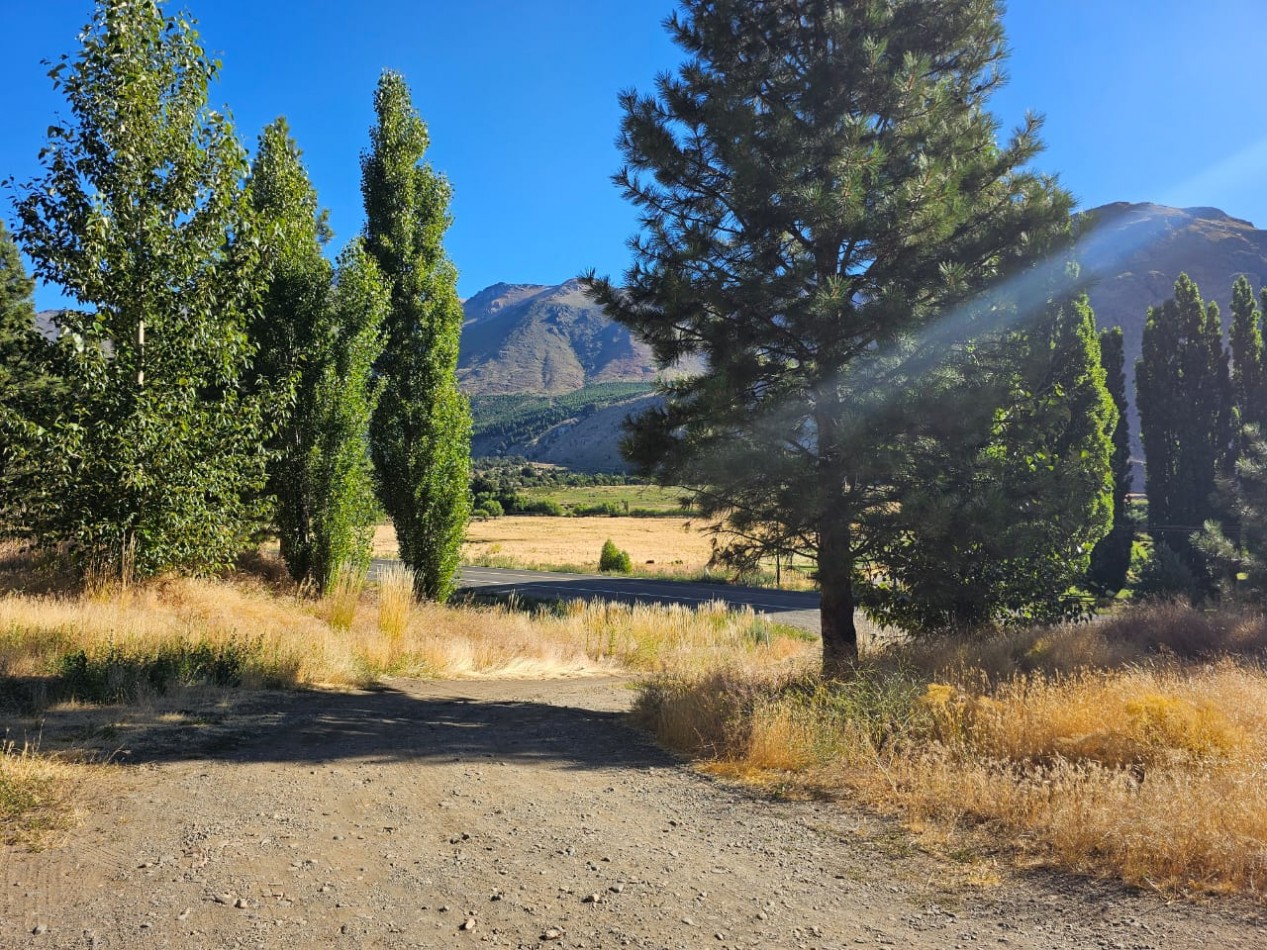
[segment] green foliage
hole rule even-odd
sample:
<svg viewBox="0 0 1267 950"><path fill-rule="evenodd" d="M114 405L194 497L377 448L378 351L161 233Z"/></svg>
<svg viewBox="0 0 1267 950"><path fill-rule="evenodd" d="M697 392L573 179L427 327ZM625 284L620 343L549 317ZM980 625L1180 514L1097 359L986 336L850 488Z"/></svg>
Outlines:
<svg viewBox="0 0 1267 950"><path fill-rule="evenodd" d="M1149 530L1155 542L1184 558L1193 577L1202 576L1202 557L1191 541L1207 520L1221 518L1215 497L1217 476L1230 474L1234 459L1232 386L1217 304L1204 305L1197 286L1185 273L1176 280L1174 296L1159 307L1150 308L1143 333L1142 354L1136 365L1136 386L1145 456Z"/></svg>
<svg viewBox="0 0 1267 950"><path fill-rule="evenodd" d="M91 654L83 650L69 652L59 657L55 665L55 673L59 681L53 689L66 698L88 703L117 703L134 701L142 692L162 694L174 686L201 684L224 687L236 686L241 684L243 672L258 649L246 643L230 642L217 645L205 643L172 646L151 651L137 652L112 644L103 650Z"/></svg>
<svg viewBox="0 0 1267 950"><path fill-rule="evenodd" d="M1016 624L1049 623L1083 616L1089 606L1077 588L1087 569L1091 547L1109 530L1111 514L1111 437L1118 415L1106 388L1093 314L1085 298L1053 306L1024 332L1015 333L977 351L972 384L980 393L971 403L995 408L989 425L980 425L961 398L948 397L937 450L915 458L914 479L893 519L902 540L886 549L885 570L861 601L876 618L918 634ZM939 399L931 398L927 412L936 416Z"/></svg>
<svg viewBox="0 0 1267 950"><path fill-rule="evenodd" d="M496 498L488 498L479 502L476 512L478 514L482 514L487 517L502 517L505 513L503 506Z"/></svg>
<svg viewBox="0 0 1267 950"><path fill-rule="evenodd" d="M1199 595L1202 585L1190 566L1188 559L1173 550L1163 541L1155 541L1137 569L1138 579L1134 587L1134 593L1143 599L1172 599L1176 598L1191 599Z"/></svg>
<svg viewBox="0 0 1267 950"><path fill-rule="evenodd" d="M281 552L293 577L312 581L321 592L345 569L363 572L370 561L373 529L378 517L369 458L368 427L380 390L371 373L383 346L382 326L389 306L389 295L376 265L357 240L340 257L337 281L321 249L329 233L297 148L282 118L265 129L252 170L250 190L270 268L268 290L251 330L259 350L254 381L262 390L285 394L281 423L272 444L269 491L275 497Z"/></svg>
<svg viewBox="0 0 1267 950"><path fill-rule="evenodd" d="M626 574L632 572L632 564L630 556L627 552L618 548L611 539L607 539L602 546L599 561L599 571L604 572L622 573Z"/></svg>
<svg viewBox="0 0 1267 950"><path fill-rule="evenodd" d="M1267 369L1264 365L1264 351L1262 331L1262 313L1256 305L1253 289L1247 277L1240 275L1234 283L1231 302L1232 322L1229 332L1232 366L1231 374L1234 403L1238 410L1240 425L1256 425L1261 431L1267 423Z"/></svg>
<svg viewBox="0 0 1267 950"><path fill-rule="evenodd" d="M504 454L514 446L525 444L559 423L571 419L584 419L598 411L620 402L650 393L654 387L644 383L605 383L588 386L570 393L550 396L526 395L503 395L475 396L471 401L473 421L472 442L479 447L479 454L496 456Z"/></svg>
<svg viewBox="0 0 1267 950"><path fill-rule="evenodd" d="M1120 327L1113 327L1100 332L1101 363L1104 369L1107 389L1117 410L1117 420L1112 437L1113 508L1111 529L1092 549L1088 580L1091 588L1102 594L1114 594L1126 586L1135 532L1135 523L1128 508L1128 497L1132 481L1123 335Z"/></svg>
<svg viewBox="0 0 1267 950"><path fill-rule="evenodd" d="M218 72L185 18L165 18L153 2L101 0L74 56L63 56L51 72L55 88L67 98L68 113L50 125L41 176L18 189L18 233L39 277L61 287L81 305L59 317L65 393L25 435L7 463L22 498L23 529L40 544L67 546L84 567L149 574L166 570L207 571L226 566L241 551L264 518L259 492L264 478L266 427L262 399L241 395L239 381L252 356L244 319L257 294L259 246L242 192L246 161L228 118L207 106L207 88Z"/></svg>
<svg viewBox="0 0 1267 950"><path fill-rule="evenodd" d="M421 161L430 141L425 125L414 109L404 78L390 71L382 75L374 98L377 123L371 131L371 149L362 155L362 190L367 217L366 248L377 262L390 290L391 308L386 324L387 344L375 367L385 386L371 424L371 443L379 496L396 529L402 561L415 573L417 594L443 601L452 592L462 538L470 510L470 410L456 383L458 342L463 316L456 290L456 271L443 250L442 237L449 224L450 184Z"/></svg>
<svg viewBox="0 0 1267 950"><path fill-rule="evenodd" d="M1030 117L1010 139L999 143L988 97L1004 82L1005 45L997 3L980 0L839 0L812 5L686 0L667 25L688 59L676 74L660 78L655 96L624 93L620 143L626 163L615 179L640 214L642 233L631 242L635 258L622 287L590 276L586 286L607 312L650 345L662 366L699 356L705 370L662 387L667 403L644 414L630 429L626 456L665 483L698 487L701 510L734 534L721 553L740 565L779 550L816 558L821 587L825 673L842 673L856 655L855 602L902 539L899 515L927 455L976 456L938 445L963 426L920 419L930 378L941 396L972 390L976 341L1007 321L1041 312L1052 295L1047 280L1038 281L1037 302L1025 270L1068 238L1070 198L1050 179L1027 170L1040 150L1038 119ZM959 412L989 429L1001 405L942 400L941 420Z"/></svg>
<svg viewBox="0 0 1267 950"><path fill-rule="evenodd" d="M1267 600L1267 444L1257 426L1249 425L1243 431L1241 454L1236 463L1234 476L1221 480L1219 488L1222 506L1228 514L1224 524L1209 520L1195 542L1223 595L1262 606Z"/></svg>
<svg viewBox="0 0 1267 950"><path fill-rule="evenodd" d="M321 591L346 570L363 576L371 561L374 530L379 517L370 458L369 427L381 386L371 372L383 348L382 327L391 304L387 289L376 264L358 240L350 244L339 258L336 283L329 309L330 323L325 336L333 344L314 384L309 430L312 435L305 456L305 481L311 490L310 507L312 548L310 573Z"/></svg>
<svg viewBox="0 0 1267 950"><path fill-rule="evenodd" d="M60 398L54 348L36 330L33 297L34 282L27 274L18 249L4 223L0 220L0 533L17 533L21 532L23 495L20 482L12 476L21 474L21 466L13 473L9 460L21 456L23 443L28 439L30 428L38 426L45 410Z"/></svg>

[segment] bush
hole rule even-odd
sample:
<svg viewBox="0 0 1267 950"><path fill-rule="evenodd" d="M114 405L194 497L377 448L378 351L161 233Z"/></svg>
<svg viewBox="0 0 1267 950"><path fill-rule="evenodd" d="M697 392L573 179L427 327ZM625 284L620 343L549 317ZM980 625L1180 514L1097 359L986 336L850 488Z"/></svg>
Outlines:
<svg viewBox="0 0 1267 950"><path fill-rule="evenodd" d="M481 503L476 510L484 514L489 517L501 517L505 513L502 505L496 498L489 498Z"/></svg>
<svg viewBox="0 0 1267 950"><path fill-rule="evenodd" d="M600 571L607 572L630 573L632 569L632 563L628 552L620 550L610 538L604 542L600 556L599 565Z"/></svg>

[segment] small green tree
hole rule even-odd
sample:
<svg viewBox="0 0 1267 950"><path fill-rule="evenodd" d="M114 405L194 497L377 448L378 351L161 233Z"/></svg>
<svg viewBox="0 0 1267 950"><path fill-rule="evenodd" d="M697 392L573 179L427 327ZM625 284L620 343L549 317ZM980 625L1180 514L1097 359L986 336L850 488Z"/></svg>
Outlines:
<svg viewBox="0 0 1267 950"><path fill-rule="evenodd" d="M100 0L76 55L63 57L52 71L54 87L66 96L70 115L50 125L42 175L19 189L17 232L40 277L63 288L82 307L60 315L66 353L66 397L37 442L25 448L19 463L44 486L25 500L29 532L46 545L65 544L85 563L96 562L114 571L213 570L231 562L263 520L258 494L264 478L265 426L260 400L241 396L238 384L252 356L244 319L258 292L258 251L243 196L246 159L227 116L207 108L207 90L219 67L205 55L192 24L182 17L165 17L151 0Z"/></svg>
<svg viewBox="0 0 1267 950"><path fill-rule="evenodd" d="M444 601L452 593L462 539L470 512L470 409L457 386L456 370L463 311L456 290L457 272L443 250L442 238L449 224L450 184L421 161L430 142L426 126L414 109L404 77L390 71L383 73L375 94L376 125L371 131L371 146L362 156L362 191L366 213L366 249L376 260L391 292L391 310L386 324L387 342L376 368L385 386L373 418L371 440L379 497L396 530L402 560L415 573L417 595Z"/></svg>
<svg viewBox="0 0 1267 950"><path fill-rule="evenodd" d="M1142 354L1136 365L1136 386L1144 451L1149 531L1155 543L1164 546L1184 558L1193 576L1203 575L1202 558L1191 542L1207 520L1223 518L1216 499L1217 477L1231 473L1234 457L1232 386L1217 304L1204 304L1197 286L1185 273L1175 283L1175 296L1158 307L1150 308L1143 333Z"/></svg>
<svg viewBox="0 0 1267 950"><path fill-rule="evenodd" d="M1093 589L1106 594L1114 594L1125 586L1129 570L1135 531L1135 526L1128 507L1128 497L1132 483L1123 333L1119 326L1103 330L1100 334L1101 363L1104 369L1107 389L1117 410L1117 420L1112 437L1113 508L1111 529L1092 549L1088 580Z"/></svg>
<svg viewBox="0 0 1267 950"><path fill-rule="evenodd" d="M607 539L604 543L600 552L599 567L600 572L630 573L632 569L630 554L618 548L611 539Z"/></svg>
<svg viewBox="0 0 1267 950"><path fill-rule="evenodd" d="M268 494L272 497L282 556L295 580L316 580L314 521L320 501L318 487L310 482L310 453L318 435L318 387L337 356L340 340L330 303L333 268L322 252L329 233L298 148L281 117L264 129L252 167L249 190L269 280L259 308L249 323L249 332L258 352L248 378L250 387L274 395L277 429L270 443Z"/></svg>

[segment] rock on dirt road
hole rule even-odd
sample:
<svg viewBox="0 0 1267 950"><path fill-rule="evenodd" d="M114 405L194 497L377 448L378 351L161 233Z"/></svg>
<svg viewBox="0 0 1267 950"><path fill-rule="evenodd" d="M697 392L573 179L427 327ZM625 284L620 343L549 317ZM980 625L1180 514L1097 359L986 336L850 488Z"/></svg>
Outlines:
<svg viewBox="0 0 1267 950"><path fill-rule="evenodd" d="M1256 907L1234 900L1196 906L1057 875L1013 876L980 888L961 869L916 851L898 827L834 803L778 802L696 774L659 749L623 720L634 694L622 680L399 682L373 692L253 694L218 729L147 745L140 735L118 757L124 764L88 799L83 824L44 852L0 851L0 947L345 948L843 948L847 947L1174 948L1267 946Z"/></svg>

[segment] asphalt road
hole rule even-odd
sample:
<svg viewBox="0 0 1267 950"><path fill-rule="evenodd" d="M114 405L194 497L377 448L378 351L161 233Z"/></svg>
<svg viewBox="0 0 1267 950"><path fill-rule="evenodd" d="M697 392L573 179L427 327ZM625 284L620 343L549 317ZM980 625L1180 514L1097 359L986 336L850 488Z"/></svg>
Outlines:
<svg viewBox="0 0 1267 950"><path fill-rule="evenodd" d="M785 591L731 585L673 581L631 577L485 568L464 566L460 573L459 592L505 596L512 594L534 600L605 600L632 603L681 604L691 606L718 601L733 607L748 607L777 621L817 633L820 627L818 593ZM372 579L380 570L400 562L376 558L370 573Z"/></svg>

